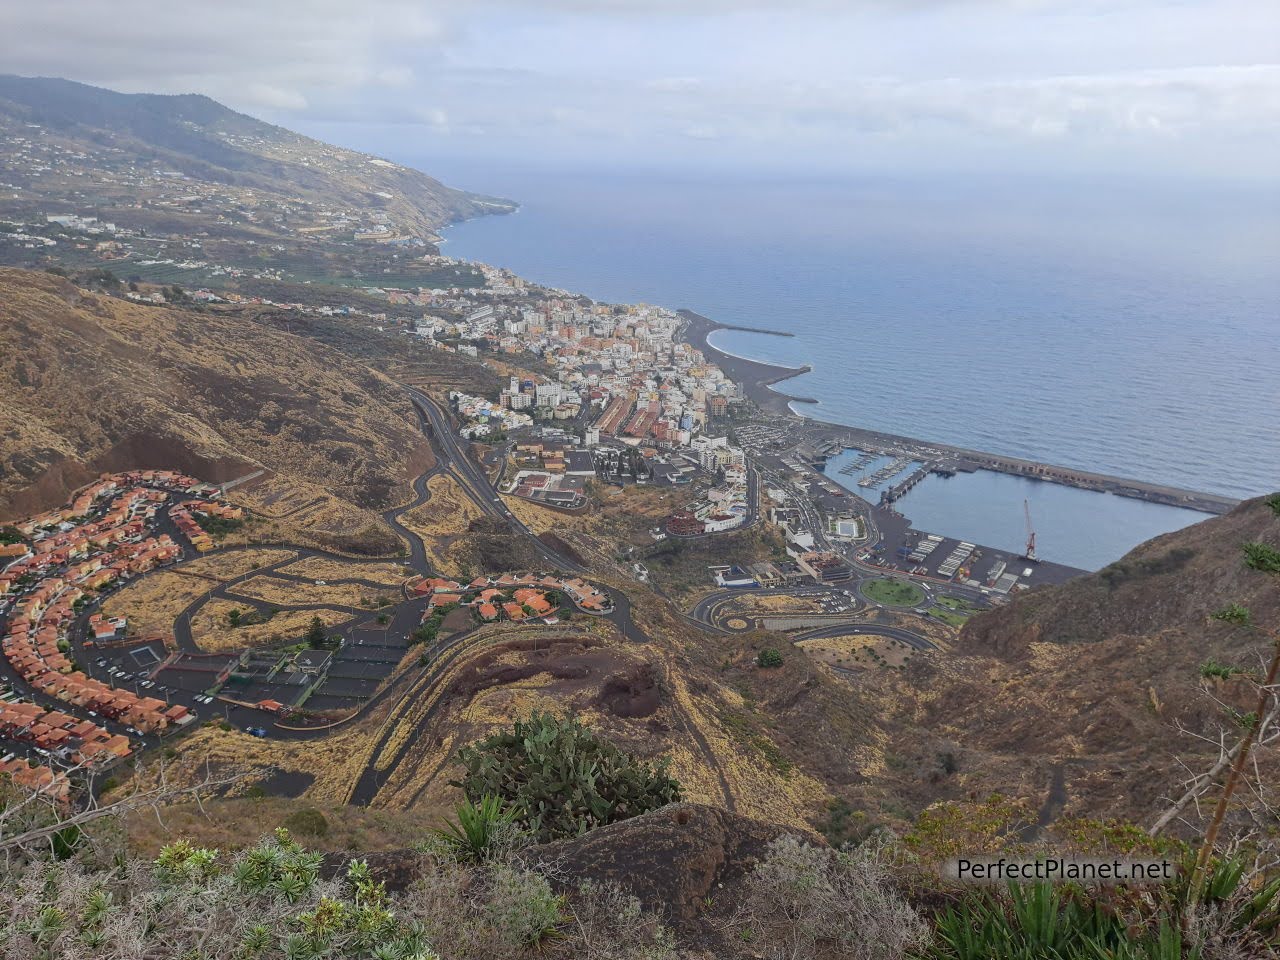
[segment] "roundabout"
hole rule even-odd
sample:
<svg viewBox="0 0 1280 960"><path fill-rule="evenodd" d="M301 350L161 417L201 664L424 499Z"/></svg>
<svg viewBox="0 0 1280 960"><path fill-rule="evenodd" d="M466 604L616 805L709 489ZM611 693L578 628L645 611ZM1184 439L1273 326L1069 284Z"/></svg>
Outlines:
<svg viewBox="0 0 1280 960"><path fill-rule="evenodd" d="M926 600L925 591L916 584L894 578L880 578L861 582L858 586L859 593L866 599L881 606L916 607Z"/></svg>

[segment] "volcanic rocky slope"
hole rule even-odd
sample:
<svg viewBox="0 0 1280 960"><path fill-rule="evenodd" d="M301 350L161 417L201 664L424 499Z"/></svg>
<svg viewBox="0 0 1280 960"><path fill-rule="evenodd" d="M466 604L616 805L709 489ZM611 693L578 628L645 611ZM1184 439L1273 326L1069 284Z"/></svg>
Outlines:
<svg viewBox="0 0 1280 960"><path fill-rule="evenodd" d="M1018 597L1007 606L974 618L962 631L953 654L920 661L910 672L911 687L892 720L896 748L906 761L892 777L906 798L920 802L931 796L963 797L998 790L1042 799L1041 820L1050 821L1062 814L1130 818L1146 824L1164 810L1190 773L1207 770L1217 758L1219 738L1232 745L1242 733L1239 718L1255 709L1258 679L1265 671L1280 622L1280 575L1248 566L1242 546L1249 542L1280 548L1280 520L1271 497L1244 502L1230 513L1148 541L1100 572ZM1274 747L1256 753L1262 775L1275 777L1278 764ZM1249 625L1213 616L1233 604L1249 610ZM1212 664L1239 670L1224 679ZM948 755L943 773L934 759Z"/></svg>
<svg viewBox="0 0 1280 960"><path fill-rule="evenodd" d="M406 482L430 464L430 452L404 391L397 384L331 348L255 321L250 314L201 312L139 304L86 292L61 278L26 271L0 269L0 493L0 510L10 518L61 503L67 492L104 470L145 467L176 467L212 481L225 481L261 468L315 485L358 508L383 509L408 497Z"/></svg>

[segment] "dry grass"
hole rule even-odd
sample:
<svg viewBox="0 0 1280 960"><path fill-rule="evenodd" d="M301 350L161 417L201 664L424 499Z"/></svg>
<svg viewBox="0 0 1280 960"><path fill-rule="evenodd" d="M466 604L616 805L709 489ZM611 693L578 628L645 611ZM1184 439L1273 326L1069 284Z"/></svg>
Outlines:
<svg viewBox="0 0 1280 960"><path fill-rule="evenodd" d="M384 592L360 584L342 583L327 583L319 586L312 582L299 583L294 581L277 579L269 575L257 575L228 589L239 595L251 597L270 603L283 606L308 605L331 605L357 607L372 606L378 597L387 596L393 600L398 599L390 588Z"/></svg>
<svg viewBox="0 0 1280 960"><path fill-rule="evenodd" d="M301 639L315 616L328 626L347 621L350 616L341 612L322 608L293 610L279 612L267 622L231 628L228 618L233 609L246 614L251 610L246 605L216 597L200 608L191 619L192 638L202 650L209 653L233 652L274 642Z"/></svg>
<svg viewBox="0 0 1280 960"><path fill-rule="evenodd" d="M317 805L308 800L266 796L205 802L202 806L186 804L167 807L159 820L150 810L135 812L126 822L130 849L144 858L155 858L162 846L179 839L188 839L196 845L231 851L247 848L285 822L296 811L319 809L329 824L328 832L321 836L307 835L298 837L312 850L361 853L401 849L427 834L436 823L435 818L418 812L406 812L348 806Z"/></svg>
<svg viewBox="0 0 1280 960"><path fill-rule="evenodd" d="M592 519L590 514L574 516L566 515L539 506L523 498L514 496L503 496L504 503L521 522L536 534L541 534L557 529L581 529L589 527Z"/></svg>
<svg viewBox="0 0 1280 960"><path fill-rule="evenodd" d="M730 604L729 609L733 612L747 615L760 614L820 614L825 612L820 602L812 597L785 595L757 595L745 594Z"/></svg>
<svg viewBox="0 0 1280 960"><path fill-rule="evenodd" d="M333 581L348 579L358 579L383 584L390 588L397 588L406 578L403 566L390 562L351 562L322 557L307 557L281 568L280 572L296 576Z"/></svg>
<svg viewBox="0 0 1280 960"><path fill-rule="evenodd" d="M259 739L234 729L225 731L216 725L204 726L175 743L177 755L165 761L166 780L171 785L198 784L211 774L215 780L229 775L235 778L228 795L241 795L276 773L312 778L301 796L317 804L341 805L363 768L368 749L369 725L363 721L354 726L340 728L327 737L308 741L293 741L267 738ZM136 780L144 787L156 773L153 766L140 767Z"/></svg>
<svg viewBox="0 0 1280 960"><path fill-rule="evenodd" d="M546 508L526 499L514 496L504 496L504 502L516 516L536 533L572 531L612 540L651 542L646 532L683 505L685 498L666 488L632 485L624 488L602 487L598 493L600 502L577 514L569 514Z"/></svg>
<svg viewBox="0 0 1280 960"><path fill-rule="evenodd" d="M784 763L765 720L752 715L747 708L733 706L742 700L734 691L716 686L695 694L683 678L672 672L668 677L674 700L687 721L710 746L715 764L725 776L739 813L771 822L804 824L808 813L825 801L828 792L821 782L798 768ZM707 768L708 759L696 751L690 758L691 768L674 767L679 778ZM705 800L718 804L724 801L717 781L714 790ZM673 729L673 739L693 743L698 742ZM742 722L730 724L725 718L743 718Z"/></svg>
<svg viewBox="0 0 1280 960"><path fill-rule="evenodd" d="M796 644L816 660L829 666L844 669L877 669L902 667L910 660L914 652L912 648L902 642L881 636L855 633L857 627L851 627L851 634L842 636L801 641Z"/></svg>
<svg viewBox="0 0 1280 960"><path fill-rule="evenodd" d="M274 475L239 493L238 498L254 513L253 522L228 536L223 542L229 545L239 542L295 542L344 553L363 554L387 554L395 552L399 545L398 540L376 512L361 508L339 497L317 484L280 475Z"/></svg>
<svg viewBox="0 0 1280 960"><path fill-rule="evenodd" d="M463 555L466 551L465 543L460 540L467 533L470 523L482 515L480 510L451 476L439 474L429 479L427 486L430 496L426 503L400 516L400 522L422 541L435 567L443 574L449 576L462 576L467 572L468 560Z"/></svg>
<svg viewBox="0 0 1280 960"><path fill-rule="evenodd" d="M146 575L108 597L103 606L106 616L124 616L128 618L130 630L134 632L170 631L176 618L186 607L213 588L214 584L199 578L186 576L174 570L163 570Z"/></svg>
<svg viewBox="0 0 1280 960"><path fill-rule="evenodd" d="M482 513L453 478L446 474L437 474L429 479L427 486L430 496L425 503L401 516L401 523L425 539L455 536L465 532L470 522L480 517Z"/></svg>
<svg viewBox="0 0 1280 960"><path fill-rule="evenodd" d="M182 564L175 569L182 573L190 574L226 581L260 568L283 561L296 554L292 550L280 549L257 548L200 557Z"/></svg>

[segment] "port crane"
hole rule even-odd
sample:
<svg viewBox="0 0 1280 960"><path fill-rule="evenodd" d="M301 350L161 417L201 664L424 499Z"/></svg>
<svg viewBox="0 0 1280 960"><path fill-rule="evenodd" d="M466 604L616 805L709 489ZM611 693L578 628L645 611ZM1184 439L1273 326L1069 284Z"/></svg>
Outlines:
<svg viewBox="0 0 1280 960"><path fill-rule="evenodd" d="M1023 558L1030 561L1035 561L1038 559L1036 555L1036 536L1031 517L1029 505L1029 500L1024 499L1024 511L1027 533L1027 541L1024 553Z"/></svg>

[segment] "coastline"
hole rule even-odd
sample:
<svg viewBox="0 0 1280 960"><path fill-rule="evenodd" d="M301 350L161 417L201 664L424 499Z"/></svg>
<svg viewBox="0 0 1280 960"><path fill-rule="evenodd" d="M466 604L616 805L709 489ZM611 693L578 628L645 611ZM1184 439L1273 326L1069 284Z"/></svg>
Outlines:
<svg viewBox="0 0 1280 960"><path fill-rule="evenodd" d="M745 395L761 408L774 415L787 416L798 416L790 407L791 402L818 404L816 399L788 395L772 388L777 384L812 371L812 366L789 367L738 356L715 347L709 340L710 335L718 330L736 330L778 336L795 336L791 333L730 325L716 321L687 309L678 309L677 313L685 322L682 335L686 341L699 349L719 366L727 376L741 387Z"/></svg>
<svg viewBox="0 0 1280 960"><path fill-rule="evenodd" d="M965 448L944 443L880 432L808 416L792 409L791 403L818 404L816 399L788 395L774 388L777 384L810 371L812 366L792 368L734 356L710 344L709 335L719 329L745 329L718 322L684 308L676 313L685 321L681 336L719 366L742 389L745 396L770 415L801 421L812 444L833 443L909 454L925 461L945 459L965 471L983 469L1184 508L1221 516L1243 501L1232 497L1098 473ZM768 330L752 329L757 333L776 333Z"/></svg>

